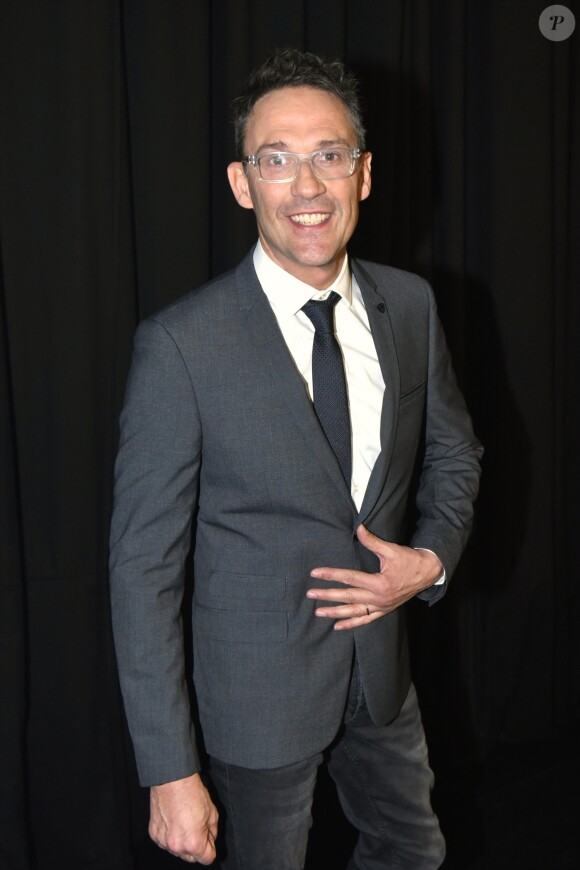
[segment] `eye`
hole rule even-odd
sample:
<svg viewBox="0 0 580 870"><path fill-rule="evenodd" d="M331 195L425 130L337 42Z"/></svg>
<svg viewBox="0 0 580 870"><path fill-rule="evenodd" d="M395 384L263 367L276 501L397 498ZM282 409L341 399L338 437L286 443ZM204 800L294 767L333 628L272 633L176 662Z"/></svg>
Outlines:
<svg viewBox="0 0 580 870"><path fill-rule="evenodd" d="M281 152L273 152L275 153L265 154L260 156L261 163L265 168L278 169L287 167L289 165L290 161L287 155Z"/></svg>
<svg viewBox="0 0 580 870"><path fill-rule="evenodd" d="M326 150L318 152L314 155L315 164L328 166L329 165L334 165L334 166L343 164L346 160L347 156L347 152L342 149L336 149L332 150Z"/></svg>

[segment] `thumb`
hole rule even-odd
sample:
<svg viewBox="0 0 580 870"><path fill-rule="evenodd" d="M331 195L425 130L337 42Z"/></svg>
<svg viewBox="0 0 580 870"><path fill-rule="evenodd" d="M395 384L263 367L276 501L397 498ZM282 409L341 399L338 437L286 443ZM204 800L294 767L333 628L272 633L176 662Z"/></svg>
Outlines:
<svg viewBox="0 0 580 870"><path fill-rule="evenodd" d="M365 527L364 524L360 524L356 532L358 540L365 548L378 555L380 551L381 555L382 554L385 542Z"/></svg>
<svg viewBox="0 0 580 870"><path fill-rule="evenodd" d="M357 529L357 537L359 541L365 548L376 556L379 562L379 571L384 571L394 556L398 546L382 539L370 531L361 523Z"/></svg>

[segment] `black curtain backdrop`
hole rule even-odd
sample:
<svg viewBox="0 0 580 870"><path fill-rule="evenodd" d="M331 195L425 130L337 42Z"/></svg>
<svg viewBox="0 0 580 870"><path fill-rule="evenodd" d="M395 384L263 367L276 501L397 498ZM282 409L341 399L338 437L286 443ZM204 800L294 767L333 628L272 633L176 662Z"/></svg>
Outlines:
<svg viewBox="0 0 580 870"><path fill-rule="evenodd" d="M237 262L256 238L252 215L236 207L224 171L234 154L228 106L250 68L275 46L293 46L343 58L363 79L374 181L351 251L419 272L433 282L459 376L487 453L475 533L447 597L437 608L410 607L416 676L437 777L451 784L499 744L556 738L578 720L580 683L579 602L580 280L580 76L578 46L580 28L566 42L550 43L537 28L544 2L488 0L299 0L285 4L240 0L3 0L0 17L0 862L2 870L163 867L164 856L139 859L146 836L146 795L138 788L118 691L108 609L107 544L117 423L137 320ZM579 22L578 2L566 0Z"/></svg>

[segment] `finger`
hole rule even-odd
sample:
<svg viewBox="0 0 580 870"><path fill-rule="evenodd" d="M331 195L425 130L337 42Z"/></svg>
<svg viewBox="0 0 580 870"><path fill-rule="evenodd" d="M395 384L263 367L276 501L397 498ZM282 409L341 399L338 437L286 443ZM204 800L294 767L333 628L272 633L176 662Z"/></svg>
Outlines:
<svg viewBox="0 0 580 870"><path fill-rule="evenodd" d="M324 590L316 589L308 590L306 594L309 599L326 602L333 602L350 605L363 603L363 596L365 599L370 597L368 590L360 590L352 588L342 589L337 589L333 588Z"/></svg>
<svg viewBox="0 0 580 870"><path fill-rule="evenodd" d="M337 631L347 630L368 625L382 617L386 613L383 611L373 611L368 617L366 613L364 617L355 617L337 620L332 628Z"/></svg>
<svg viewBox="0 0 580 870"><path fill-rule="evenodd" d="M378 596L381 590L377 583L372 581L363 586L347 586L346 588L338 587L321 588L315 587L307 590L306 595L309 599L325 602L332 602L351 605L372 604L380 607L383 603Z"/></svg>
<svg viewBox="0 0 580 870"><path fill-rule="evenodd" d="M377 579L375 575L352 569L347 569L327 567L316 567L310 571L310 576L316 579L338 582L344 585L352 587L371 590L377 588ZM308 597L317 597L316 593L327 590L313 589L308 591L314 593Z"/></svg>
<svg viewBox="0 0 580 870"><path fill-rule="evenodd" d="M207 865L211 864L214 860L216 856L216 851L214 838L210 832L202 852L197 855L197 860L200 864Z"/></svg>
<svg viewBox="0 0 580 870"><path fill-rule="evenodd" d="M188 863L196 863L196 858L194 854L190 852L182 850L173 850L167 847L160 846L170 854Z"/></svg>
<svg viewBox="0 0 580 870"><path fill-rule="evenodd" d="M314 614L319 617L338 619L351 618L367 619L371 614L371 609L369 605L360 603L353 605L334 605L330 607L317 607Z"/></svg>

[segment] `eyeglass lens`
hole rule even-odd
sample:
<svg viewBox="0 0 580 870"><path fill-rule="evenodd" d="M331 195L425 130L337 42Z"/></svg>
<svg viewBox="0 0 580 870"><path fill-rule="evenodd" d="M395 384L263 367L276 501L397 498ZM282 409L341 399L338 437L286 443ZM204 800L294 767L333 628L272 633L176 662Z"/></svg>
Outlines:
<svg viewBox="0 0 580 870"><path fill-rule="evenodd" d="M297 173L300 162L305 159L310 163L316 175L321 178L332 179L347 177L353 173L355 159L353 149L335 149L315 152L308 157L304 157L290 152L272 152L259 155L257 160L260 176L265 180L288 180L294 178Z"/></svg>

